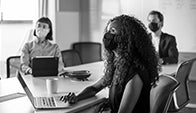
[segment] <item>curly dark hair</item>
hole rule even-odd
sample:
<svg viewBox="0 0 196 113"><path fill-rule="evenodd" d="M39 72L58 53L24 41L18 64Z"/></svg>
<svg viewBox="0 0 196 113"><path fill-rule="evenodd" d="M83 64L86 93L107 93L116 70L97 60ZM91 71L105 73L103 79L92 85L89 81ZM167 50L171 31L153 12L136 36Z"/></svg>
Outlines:
<svg viewBox="0 0 196 113"><path fill-rule="evenodd" d="M105 49L104 48L105 73L104 80L105 78L104 83L106 86L110 86L112 83L116 83L122 85L131 67L135 67L140 70L144 70L145 68L148 72L148 75L146 75L150 77L150 83L151 85L155 85L155 84L158 79L158 70L159 66L158 61L158 56L153 45L149 36L146 28L142 22L134 17L126 15L121 15L116 17L115 17L109 21L105 29L105 32L107 32L106 28L107 28L110 23L114 21L119 23L120 27L120 33L115 35L117 36L116 37L118 45L116 51L120 56L117 59L119 60L115 61L115 58L116 60L114 53Z"/></svg>

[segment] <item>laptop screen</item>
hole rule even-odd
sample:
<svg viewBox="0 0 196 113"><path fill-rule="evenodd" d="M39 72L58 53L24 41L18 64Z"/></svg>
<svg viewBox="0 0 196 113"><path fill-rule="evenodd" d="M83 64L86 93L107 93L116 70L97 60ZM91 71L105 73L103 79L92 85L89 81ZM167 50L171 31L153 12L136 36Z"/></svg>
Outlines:
<svg viewBox="0 0 196 113"><path fill-rule="evenodd" d="M32 61L32 74L34 77L38 77L51 76L57 76L58 74L58 64L59 60L58 57L48 56L37 56L33 58Z"/></svg>

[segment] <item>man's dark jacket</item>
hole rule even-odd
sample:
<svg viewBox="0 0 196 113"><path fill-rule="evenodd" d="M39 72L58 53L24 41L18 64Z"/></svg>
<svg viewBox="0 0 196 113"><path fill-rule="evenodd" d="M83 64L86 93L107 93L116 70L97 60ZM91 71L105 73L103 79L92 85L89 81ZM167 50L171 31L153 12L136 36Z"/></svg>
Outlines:
<svg viewBox="0 0 196 113"><path fill-rule="evenodd" d="M178 52L177 45L175 37L169 34L165 33L162 32L161 35L159 45L159 53L158 51L159 57L163 59L163 64L174 64L178 63L178 58L179 54Z"/></svg>

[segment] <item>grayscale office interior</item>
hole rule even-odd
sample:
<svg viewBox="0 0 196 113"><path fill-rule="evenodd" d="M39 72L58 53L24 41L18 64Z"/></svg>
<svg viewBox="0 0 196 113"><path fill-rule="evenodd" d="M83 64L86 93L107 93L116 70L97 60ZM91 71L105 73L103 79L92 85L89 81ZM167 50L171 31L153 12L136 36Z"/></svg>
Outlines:
<svg viewBox="0 0 196 113"><path fill-rule="evenodd" d="M157 83L157 87L152 87L149 91L149 96L146 97L149 102L148 113L196 113L196 36L196 0L0 0L0 113L11 113L15 112L26 113L35 113L39 112L48 113L96 113L101 112L99 107L110 99L110 86L103 89L93 96L89 98L78 100L76 95L80 94L85 88L92 85L102 78L106 72L106 66L109 61L105 56L106 47L103 38L105 38L107 29L112 26L110 20L123 15L137 19L143 24L146 29L146 33L152 35L152 41L158 32L154 32L150 27L149 13L152 11L158 11L163 15L164 19L161 23L160 18L156 16L159 21L159 27L157 31L161 29L160 33L165 33L174 38L174 45L168 42L168 48L165 45L166 50L171 46L175 46L177 53L177 61L167 63L167 62L160 64L159 77ZM31 56L26 56L25 50L29 51L33 49L35 45L31 47L27 48L26 44L36 39L38 23L44 23L42 27L49 25L47 22L37 21L42 17L47 18L51 21L52 33L52 44L58 45L54 55L49 52L45 55L36 55L37 53ZM60 98L62 105L57 107L38 107L31 99L37 97L56 97ZM119 108L107 108L101 113L135 113L137 105L130 105L129 110L125 110L126 105L122 105L129 102L121 100L120 105L114 105ZM70 105L69 99L65 100L71 95L76 98L77 102ZM168 54L172 54L173 48L168 50ZM36 64L36 57L38 63L33 66L34 60ZM54 67L56 72L52 75ZM54 61L57 56L59 61ZM34 75L35 71L41 71ZM109 101L107 104L115 104ZM29 66L25 67L27 61ZM123 95L122 99L128 97ZM160 50L160 45L156 45ZM63 71L59 71L61 66ZM163 61L164 62L164 58L159 58ZM161 40L159 35L159 44ZM39 54L43 50L39 50ZM42 71L46 75L41 74ZM137 89L133 87L133 91ZM45 63L40 63L41 61Z"/></svg>

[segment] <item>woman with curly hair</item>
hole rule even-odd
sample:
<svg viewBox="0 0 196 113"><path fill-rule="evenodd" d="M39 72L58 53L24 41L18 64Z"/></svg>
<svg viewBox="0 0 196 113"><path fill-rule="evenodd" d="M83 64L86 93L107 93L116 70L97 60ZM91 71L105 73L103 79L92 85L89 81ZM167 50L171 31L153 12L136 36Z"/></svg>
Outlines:
<svg viewBox="0 0 196 113"><path fill-rule="evenodd" d="M101 90L106 87L109 87L109 96L108 103L111 110L109 111L112 113L149 113L150 109L150 100L149 102L150 94L150 90L152 86L156 85L156 81L158 80L158 58L153 45L145 27L144 24L134 17L126 15L120 15L110 20L106 26L105 33L103 38L103 42L105 50L105 75L99 80L94 84L85 88L82 92L77 95L71 93L63 97L62 101L67 101L72 104L84 99L94 96Z"/></svg>

